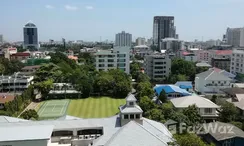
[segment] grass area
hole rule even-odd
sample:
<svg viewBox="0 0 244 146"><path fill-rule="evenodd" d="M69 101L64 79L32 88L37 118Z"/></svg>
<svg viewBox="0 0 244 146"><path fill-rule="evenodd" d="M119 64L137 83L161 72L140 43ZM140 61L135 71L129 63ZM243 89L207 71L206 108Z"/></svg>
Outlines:
<svg viewBox="0 0 244 146"><path fill-rule="evenodd" d="M49 100L44 102L40 108L39 107L38 114L40 119L48 119L57 118L62 116L65 115L69 104L69 100L65 99L67 100Z"/></svg>
<svg viewBox="0 0 244 146"><path fill-rule="evenodd" d="M38 105L33 109L38 112L38 111L40 108L44 103L45 102L39 102Z"/></svg>
<svg viewBox="0 0 244 146"><path fill-rule="evenodd" d="M109 117L114 115L119 112L118 106L125 104L125 99L116 99L108 97L89 97L91 98L81 99L77 99L71 100L68 109L67 114L73 116L84 118L98 118Z"/></svg>

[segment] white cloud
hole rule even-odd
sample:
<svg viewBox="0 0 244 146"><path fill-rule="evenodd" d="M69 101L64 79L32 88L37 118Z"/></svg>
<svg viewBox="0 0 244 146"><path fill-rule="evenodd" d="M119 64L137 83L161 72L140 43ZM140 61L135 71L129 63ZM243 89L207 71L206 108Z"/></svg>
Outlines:
<svg viewBox="0 0 244 146"><path fill-rule="evenodd" d="M54 7L55 6L47 5L44 7L48 9L53 9Z"/></svg>
<svg viewBox="0 0 244 146"><path fill-rule="evenodd" d="M74 11L78 10L78 7L69 5L65 5L65 9L70 11Z"/></svg>
<svg viewBox="0 0 244 146"><path fill-rule="evenodd" d="M85 7L87 10L91 10L95 8L92 6L87 6Z"/></svg>

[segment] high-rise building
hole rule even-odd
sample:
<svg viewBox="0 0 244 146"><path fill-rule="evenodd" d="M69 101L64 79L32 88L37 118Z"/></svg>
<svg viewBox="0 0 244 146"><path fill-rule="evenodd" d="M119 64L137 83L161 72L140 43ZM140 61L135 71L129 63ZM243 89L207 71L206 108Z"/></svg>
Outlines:
<svg viewBox="0 0 244 146"><path fill-rule="evenodd" d="M36 25L30 22L29 22L24 26L23 30L24 40L23 47L26 48L33 48L33 47L37 49L39 48L38 35L38 31Z"/></svg>
<svg viewBox="0 0 244 146"><path fill-rule="evenodd" d="M0 44L3 43L3 36L4 35L0 34Z"/></svg>
<svg viewBox="0 0 244 146"><path fill-rule="evenodd" d="M226 35L227 44L230 45L237 47L244 47L244 28L227 28Z"/></svg>
<svg viewBox="0 0 244 146"><path fill-rule="evenodd" d="M115 42L115 46L126 46L131 47L132 43L132 34L126 33L125 31L121 31L123 32L116 34Z"/></svg>
<svg viewBox="0 0 244 146"><path fill-rule="evenodd" d="M154 17L153 26L153 37L154 45L158 46L160 45L160 41L163 39L168 38L175 38L176 36L176 29L174 25L174 17L172 16L156 16Z"/></svg>
<svg viewBox="0 0 244 146"><path fill-rule="evenodd" d="M146 43L146 39L144 38L138 37L136 40L136 45L138 46L147 44Z"/></svg>
<svg viewBox="0 0 244 146"><path fill-rule="evenodd" d="M230 72L234 74L241 73L239 74L244 74L244 50L242 49L233 49L231 58L230 71Z"/></svg>

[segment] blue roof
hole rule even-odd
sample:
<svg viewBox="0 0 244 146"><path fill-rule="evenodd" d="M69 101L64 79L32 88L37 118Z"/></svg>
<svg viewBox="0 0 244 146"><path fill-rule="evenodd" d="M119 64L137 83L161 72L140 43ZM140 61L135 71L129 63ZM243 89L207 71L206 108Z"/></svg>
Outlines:
<svg viewBox="0 0 244 146"><path fill-rule="evenodd" d="M175 85L183 89L192 89L193 88L192 83L193 82L187 81L179 81L175 83Z"/></svg>
<svg viewBox="0 0 244 146"><path fill-rule="evenodd" d="M185 96L191 95L192 94L188 92L184 89L181 89L180 87L173 85L156 85L154 88L154 89L158 95L161 93L162 89L165 89L163 90L167 93L165 94L171 93L175 93L173 92L180 93Z"/></svg>

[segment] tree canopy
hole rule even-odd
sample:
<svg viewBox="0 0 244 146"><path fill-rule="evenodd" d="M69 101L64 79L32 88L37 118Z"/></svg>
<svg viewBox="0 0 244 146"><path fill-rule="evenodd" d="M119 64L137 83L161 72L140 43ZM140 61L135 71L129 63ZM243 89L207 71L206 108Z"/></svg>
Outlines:
<svg viewBox="0 0 244 146"><path fill-rule="evenodd" d="M222 122L229 122L233 121L237 118L238 112L235 106L234 105L234 104L227 102L225 102L225 103L221 105L220 114L219 112L219 117Z"/></svg>
<svg viewBox="0 0 244 146"><path fill-rule="evenodd" d="M37 120L38 120L39 116L35 110L31 109L30 109L26 111L21 115L24 119L30 120L30 119L34 120L32 119Z"/></svg>
<svg viewBox="0 0 244 146"><path fill-rule="evenodd" d="M188 117L189 123L186 124L188 125L195 125L199 124L202 120L202 119L198 111L198 107L197 109L196 105L192 105L190 106L186 107L188 108L183 109L183 114Z"/></svg>

